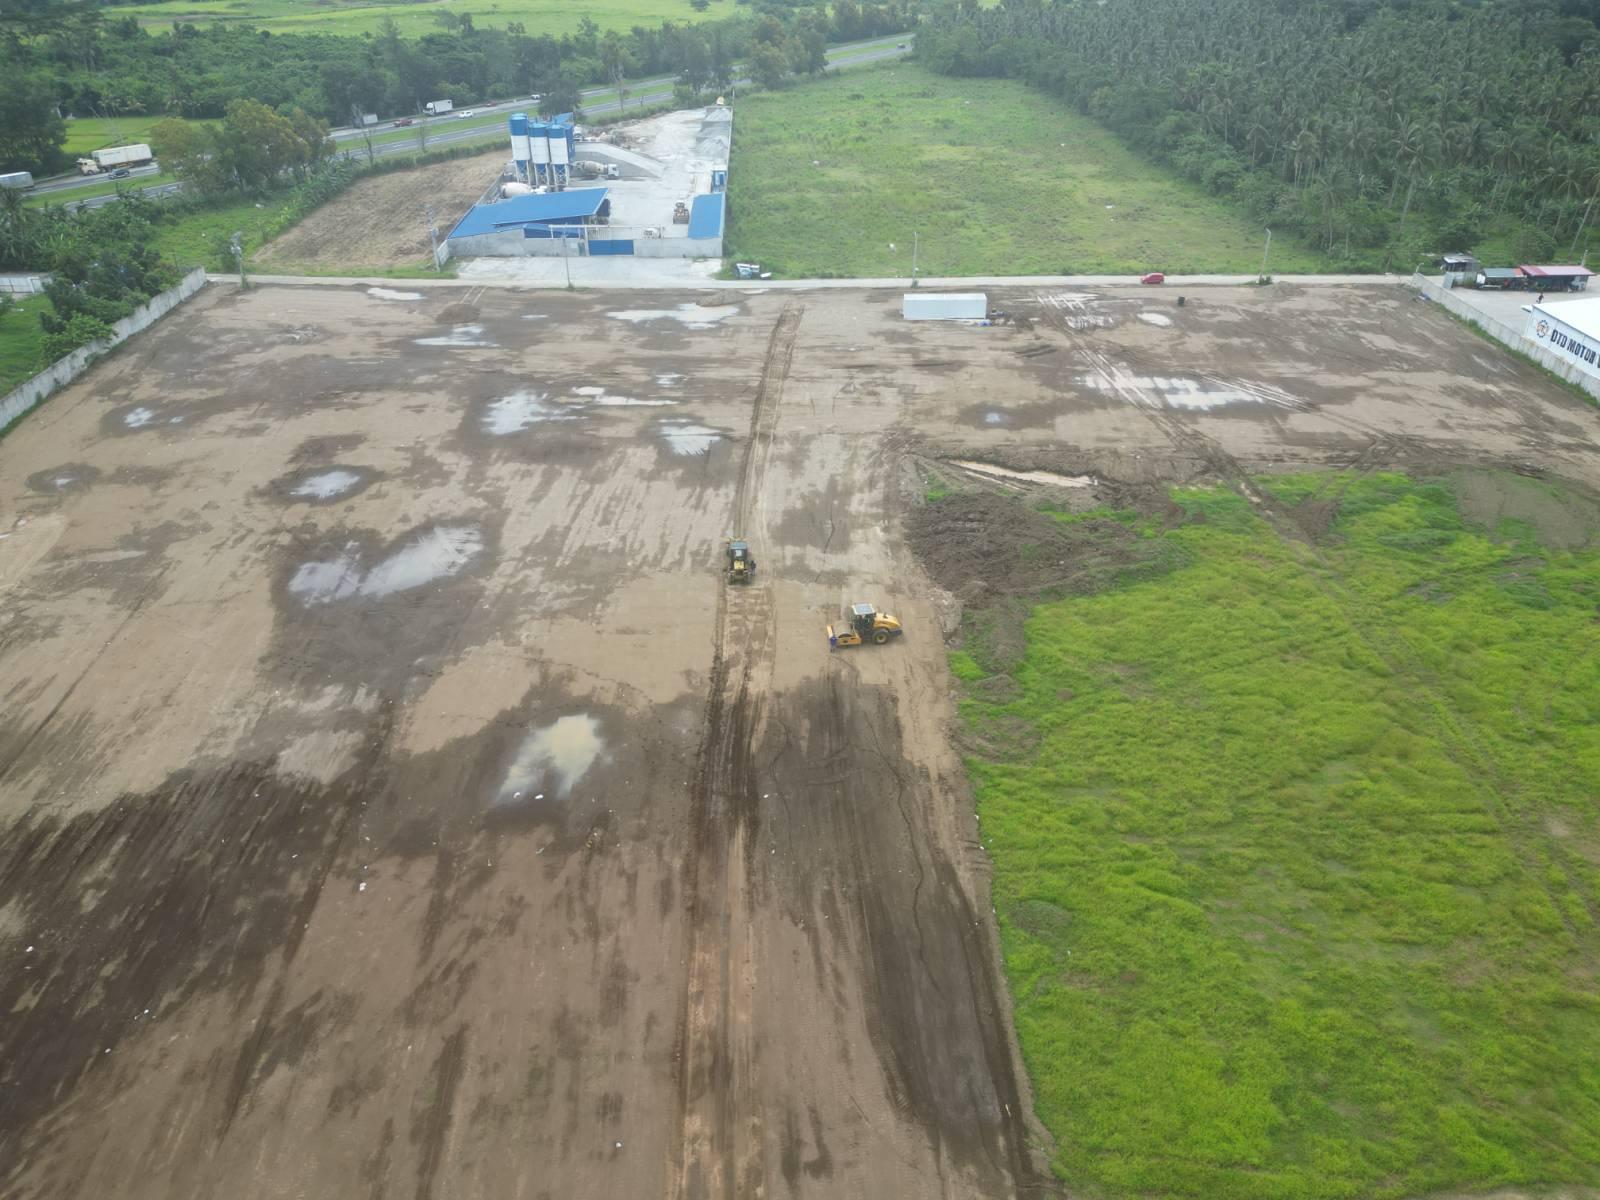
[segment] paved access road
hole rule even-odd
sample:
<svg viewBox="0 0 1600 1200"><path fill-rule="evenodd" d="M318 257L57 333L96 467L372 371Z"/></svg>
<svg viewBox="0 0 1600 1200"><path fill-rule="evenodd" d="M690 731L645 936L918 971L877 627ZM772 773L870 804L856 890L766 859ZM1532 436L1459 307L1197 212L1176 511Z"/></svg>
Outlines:
<svg viewBox="0 0 1600 1200"><path fill-rule="evenodd" d="M426 120L426 147L434 148L503 136L508 115L525 107L525 102L513 101L489 105L460 105L461 111L476 111L475 117L463 119L454 113ZM583 112L588 116L604 116L671 100L674 83L672 76L631 83L626 104L616 98L616 88L595 88L581 94L586 97L609 97L584 103ZM827 52L830 68L848 68L904 56L911 52L912 36L889 40L880 39L831 47ZM107 182L105 174L51 181L37 185L30 194L61 194L65 201L73 190ZM368 155L361 129L341 128L330 135L345 158L360 159ZM374 158L417 153L419 140L409 137L375 143L371 149ZM140 191L149 198L178 193L183 184L176 182L138 188L130 178L128 191ZM74 207L94 208L121 198L115 192L80 200ZM392 135L397 128L391 120L373 128L374 135ZM157 175L157 166L135 169L133 179ZM415 125L406 132L417 133Z"/></svg>

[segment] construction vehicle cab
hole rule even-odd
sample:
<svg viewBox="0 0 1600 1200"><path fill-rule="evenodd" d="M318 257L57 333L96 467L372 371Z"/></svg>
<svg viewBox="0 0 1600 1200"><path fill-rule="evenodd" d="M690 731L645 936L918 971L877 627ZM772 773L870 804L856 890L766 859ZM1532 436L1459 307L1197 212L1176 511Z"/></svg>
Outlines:
<svg viewBox="0 0 1600 1200"><path fill-rule="evenodd" d="M756 570L756 562L751 553L747 542L740 540L729 540L726 551L726 572L727 580L730 584L739 583L747 584L753 581Z"/></svg>
<svg viewBox="0 0 1600 1200"><path fill-rule="evenodd" d="M894 616L876 611L874 604L859 603L851 606L848 624L840 627L830 625L826 628L831 648L858 646L868 639L879 646L904 633L901 624Z"/></svg>

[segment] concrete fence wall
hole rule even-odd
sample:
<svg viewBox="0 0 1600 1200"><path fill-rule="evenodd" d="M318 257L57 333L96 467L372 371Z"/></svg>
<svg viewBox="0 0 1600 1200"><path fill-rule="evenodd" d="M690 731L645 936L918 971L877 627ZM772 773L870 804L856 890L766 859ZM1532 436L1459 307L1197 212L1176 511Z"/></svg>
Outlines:
<svg viewBox="0 0 1600 1200"><path fill-rule="evenodd" d="M197 292L207 282L204 268L196 268L172 288L155 296L127 317L114 323L112 335L79 348L6 394L0 401L0 430L4 429L49 396L78 377L100 356L147 327Z"/></svg>
<svg viewBox="0 0 1600 1200"><path fill-rule="evenodd" d="M1524 334L1522 328L1516 328L1484 312L1439 284L1416 273L1412 278L1412 284L1428 299L1436 302L1454 314L1477 325L1495 339L1525 355L1565 380L1578 386L1600 401L1600 379L1572 363L1553 355Z"/></svg>
<svg viewBox="0 0 1600 1200"><path fill-rule="evenodd" d="M26 274L24 275L0 275L0 292L24 295L42 293L51 276L47 274Z"/></svg>

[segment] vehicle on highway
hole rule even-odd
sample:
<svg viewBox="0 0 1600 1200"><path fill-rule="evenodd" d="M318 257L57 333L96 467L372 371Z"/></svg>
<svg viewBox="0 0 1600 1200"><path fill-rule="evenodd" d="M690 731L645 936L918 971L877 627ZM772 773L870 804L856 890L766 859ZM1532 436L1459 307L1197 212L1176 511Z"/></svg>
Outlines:
<svg viewBox="0 0 1600 1200"><path fill-rule="evenodd" d="M393 122L393 126L397 128L410 126L414 124L414 119L408 117L397 119Z"/></svg>
<svg viewBox="0 0 1600 1200"><path fill-rule="evenodd" d="M121 167L114 170L109 173L109 178L116 179L128 178L132 174L131 170L125 167Z"/></svg>
<svg viewBox="0 0 1600 1200"><path fill-rule="evenodd" d="M1164 273L1160 272L1150 272L1140 277L1140 283L1155 285L1164 283L1165 279Z"/></svg>
<svg viewBox="0 0 1600 1200"><path fill-rule="evenodd" d="M140 143L132 145L96 150L88 156L77 160L78 169L82 175L94 175L119 167L128 167L141 165L151 162L154 156L149 144Z"/></svg>
<svg viewBox="0 0 1600 1200"><path fill-rule="evenodd" d="M23 171L0 174L0 188L23 190L31 188L35 182L30 172Z"/></svg>
<svg viewBox="0 0 1600 1200"><path fill-rule="evenodd" d="M457 119L465 119L477 116L476 110L465 110L457 114Z"/></svg>

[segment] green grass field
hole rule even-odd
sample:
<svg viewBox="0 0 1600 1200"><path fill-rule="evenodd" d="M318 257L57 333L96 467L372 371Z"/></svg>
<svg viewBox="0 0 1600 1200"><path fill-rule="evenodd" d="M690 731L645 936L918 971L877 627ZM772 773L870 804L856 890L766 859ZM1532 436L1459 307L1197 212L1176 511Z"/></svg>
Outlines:
<svg viewBox="0 0 1600 1200"><path fill-rule="evenodd" d="M75 156L87 156L91 151L112 146L150 141L151 129L162 121L170 118L160 115L145 115L108 118L73 118L67 122L67 136L63 152Z"/></svg>
<svg viewBox="0 0 1600 1200"><path fill-rule="evenodd" d="M740 101L730 175L731 257L754 259L788 277L911 275L913 232L920 234L920 275L1255 271L1260 267L1263 232L1231 207L1138 158L1097 125L1017 82L940 78L912 65L872 67ZM1269 270L1288 273L1325 269L1319 254L1275 238Z"/></svg>
<svg viewBox="0 0 1600 1200"><path fill-rule="evenodd" d="M438 29L435 14L445 10L442 0L419 3L356 3L343 0L168 0L164 2L118 7L118 15L132 15L147 27L165 27L176 21L204 24L214 22L244 22L276 32L358 35L377 31L385 17L392 17L403 34L415 36ZM706 13L697 13L686 0L578 0L572 4L552 0L490 0L486 3L453 8L448 11L470 11L476 26L500 28L513 21L523 22L530 33L562 34L576 31L586 15L603 29L626 31L635 25L658 26L667 19L682 24L732 15L735 10L730 0L713 0Z"/></svg>
<svg viewBox="0 0 1600 1200"><path fill-rule="evenodd" d="M970 758L1020 1039L1061 1176L1084 1195L1282 1200L1391 1197L1600 1182L1600 671L1595 622L1600 593L1599 508L1522 477L1476 474L1425 484L1398 476L1263 479L1277 509L1343 492L1339 518L1315 545L1277 533L1233 492L1175 492L1189 520L1164 531L1125 515L1146 539L1165 539L1175 570L1104 592L1037 605L1026 622L1027 651L1004 678L977 648L952 657L968 688L961 713L975 736L1002 726L1026 749ZM1485 530L1463 512L1520 513Z"/></svg>
<svg viewBox="0 0 1600 1200"><path fill-rule="evenodd" d="M17 297L17 303L0 316L0 394L5 392L40 371L39 357L43 334L36 315L49 304L43 296Z"/></svg>

